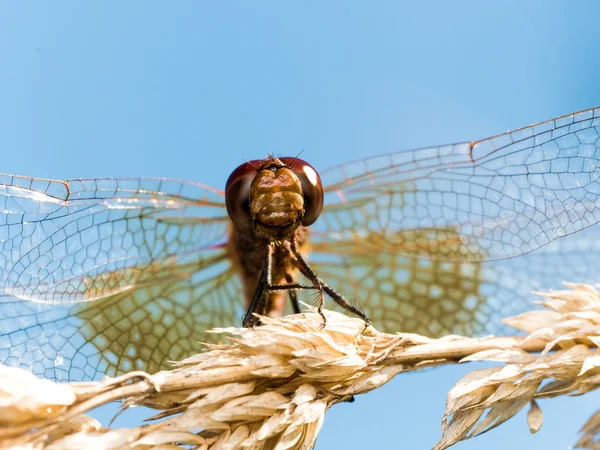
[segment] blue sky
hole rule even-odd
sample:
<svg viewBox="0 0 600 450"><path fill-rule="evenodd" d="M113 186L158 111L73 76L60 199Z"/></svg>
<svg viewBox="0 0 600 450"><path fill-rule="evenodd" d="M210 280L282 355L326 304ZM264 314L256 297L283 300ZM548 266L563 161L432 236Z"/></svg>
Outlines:
<svg viewBox="0 0 600 450"><path fill-rule="evenodd" d="M600 3L589 1L567 2L537 1L375 2L165 2L0 2L0 172L55 178L119 176L165 176L198 181L222 188L230 171L244 159L256 159L270 152L293 155L299 152L318 169L360 157L416 147L476 139L600 104L598 49ZM329 411L316 449L430 448L438 438L446 391L473 366L458 366L399 376L384 388ZM456 449L537 448L567 448L598 403L598 394L579 398L540 402L546 418L540 433L530 437L524 415L475 440L457 445ZM120 426L131 425L137 414L119 422Z"/></svg>

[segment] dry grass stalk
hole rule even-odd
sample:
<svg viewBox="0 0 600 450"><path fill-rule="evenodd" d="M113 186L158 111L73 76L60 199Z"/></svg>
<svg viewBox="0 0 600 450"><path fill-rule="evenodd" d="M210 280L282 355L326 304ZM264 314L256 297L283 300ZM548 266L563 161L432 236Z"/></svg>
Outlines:
<svg viewBox="0 0 600 450"><path fill-rule="evenodd" d="M533 399L566 394L574 395L594 389L600 381L598 358L594 354L600 328L600 297L594 287L570 284L571 290L544 294L546 310L531 312L509 320L509 324L529 333L528 337L483 338L473 339L456 336L434 339L412 334L382 334L371 328L365 330L363 321L327 311L327 325L323 329L321 317L313 312L275 320L264 318L265 325L255 329L233 328L214 330L236 336L229 345L209 346L205 352L174 364L176 369L151 375L137 372L95 383L55 384L35 377L19 369L0 367L0 446L31 448L173 448L185 444L201 449L308 449L313 446L327 410L331 406L381 386L401 372L460 361L483 360L504 362L504 367L474 371L459 382L448 395L443 436L435 448L442 449L497 425L511 417L526 404L533 403L528 418L533 432L540 427L542 415ZM143 405L160 410L154 424L128 429L106 429L82 413L112 400L123 400L123 407ZM590 420L580 443L592 442L600 423L600 416ZM544 351L539 357L530 353Z"/></svg>
<svg viewBox="0 0 600 450"><path fill-rule="evenodd" d="M588 285L565 283L571 289L538 294L545 298L541 303L547 310L533 311L504 321L510 325L529 334L522 345L535 341L542 341L546 343L540 355L529 354L521 348L493 349L485 350L466 357L463 361L495 361L506 365L471 372L456 384L448 395L446 409L443 420L443 436L434 449L443 449L460 440L467 439L497 426L509 419L527 405L531 404L527 419L532 433L536 432L541 427L543 415L535 399L555 397L561 395L580 395L600 387L600 357L594 353L600 341L600 295L597 289ZM596 442L600 434L600 414L596 413L582 429L583 433L575 448L600 449L600 445Z"/></svg>

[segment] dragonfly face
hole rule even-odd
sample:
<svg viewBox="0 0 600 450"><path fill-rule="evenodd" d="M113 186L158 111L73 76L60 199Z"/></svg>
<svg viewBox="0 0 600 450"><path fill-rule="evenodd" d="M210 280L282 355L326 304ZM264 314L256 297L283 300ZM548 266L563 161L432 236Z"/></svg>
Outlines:
<svg viewBox="0 0 600 450"><path fill-rule="evenodd" d="M423 333L432 336L453 333L468 335L504 332L499 319L532 307L532 290L559 288L562 281L597 282L600 242L600 109L590 109L480 141L398 152L348 163L321 172L323 198L314 168L296 169L291 157L244 164L231 175L225 192L197 183L164 179L102 179L59 181L2 175L0 181L0 362L25 367L49 378L77 380L90 379L134 369L153 372L169 366L166 362L198 352L198 342L215 339L204 330L239 323L239 318L254 297L271 241L274 284L311 284L305 268L289 254L293 244L327 286L328 296L338 290L360 305L379 330ZM272 292L259 310L273 315L286 313L286 291ZM297 291L298 299L314 303L315 290Z"/></svg>
<svg viewBox="0 0 600 450"><path fill-rule="evenodd" d="M226 183L225 200L229 216L236 227L243 231L254 232L258 237L268 240L274 240L291 237L300 225L308 226L315 222L323 208L323 190L319 174L307 163L298 158L268 158L264 161L256 160L241 165L233 172Z"/></svg>

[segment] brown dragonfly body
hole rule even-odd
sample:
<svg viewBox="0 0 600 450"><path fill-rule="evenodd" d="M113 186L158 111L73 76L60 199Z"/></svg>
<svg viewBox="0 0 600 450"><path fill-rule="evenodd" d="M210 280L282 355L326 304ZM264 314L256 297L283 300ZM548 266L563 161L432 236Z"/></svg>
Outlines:
<svg viewBox="0 0 600 450"><path fill-rule="evenodd" d="M370 322L363 313L351 305L316 275L305 260L308 247L308 226L316 221L323 207L323 189L319 175L308 163L297 158L277 158L269 157L262 161L247 162L236 169L227 182L225 191L227 210L234 225L230 235L229 244L235 267L242 277L247 305L247 312L244 319L244 326L251 326L257 323L254 313L271 316L280 316L284 310L285 294L289 295L294 313L300 312L295 290L315 288L319 294L318 311L323 308L325 291L342 307ZM300 272L312 282L312 286L304 286L295 282Z"/></svg>
<svg viewBox="0 0 600 450"><path fill-rule="evenodd" d="M235 325L243 313L245 326L258 325L257 314L273 316L299 311L299 301L313 302L321 309L326 295L334 300L326 306L352 312L385 332L405 331L435 336L448 334L477 335L506 332L500 319L532 308L532 291L560 287L562 280L597 283L600 248L600 107L575 113L482 140L390 153L344 163L318 174L312 166L296 158L269 158L247 162L232 172L224 191L195 182L159 178L51 180L0 174L0 363L28 368L46 377L64 380L86 380L136 369L154 372L169 367L168 363L198 352L198 341L213 342L216 337L205 330ZM357 310L340 293L365 309Z"/></svg>
<svg viewBox="0 0 600 450"><path fill-rule="evenodd" d="M257 290L260 278L264 268L269 242L266 238L258 238L251 232L243 231L232 226L229 241L230 251L233 256L234 267L239 274L242 280L244 295L246 302L246 318L254 312L273 317L281 316L284 312L287 293L283 291L276 291L268 292L261 308L257 307L256 312L250 309L254 295ZM275 285L289 284L296 280L299 274L299 269L291 262L289 249L277 242L272 256L273 262L272 280ZM300 251L306 253L306 242L304 238L307 231L305 227L299 227L295 233Z"/></svg>

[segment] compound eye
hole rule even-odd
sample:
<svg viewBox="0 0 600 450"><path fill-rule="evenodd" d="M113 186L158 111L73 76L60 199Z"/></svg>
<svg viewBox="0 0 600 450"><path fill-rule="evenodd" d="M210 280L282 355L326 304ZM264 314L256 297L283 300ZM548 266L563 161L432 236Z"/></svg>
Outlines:
<svg viewBox="0 0 600 450"><path fill-rule="evenodd" d="M282 162L288 166L298 177L301 183L305 205L305 211L301 225L308 226L314 223L322 212L324 200L324 193L320 177L315 169L309 163L297 158L285 157L287 158L280 158Z"/></svg>
<svg viewBox="0 0 600 450"><path fill-rule="evenodd" d="M235 169L228 178L225 189L225 199L226 207L229 217L237 228L241 230L252 230L253 224L250 209L250 203L249 199L251 183L257 173L257 168L261 162L257 160L244 163Z"/></svg>

